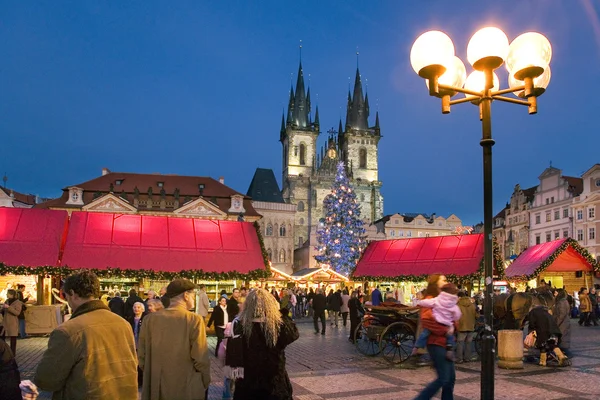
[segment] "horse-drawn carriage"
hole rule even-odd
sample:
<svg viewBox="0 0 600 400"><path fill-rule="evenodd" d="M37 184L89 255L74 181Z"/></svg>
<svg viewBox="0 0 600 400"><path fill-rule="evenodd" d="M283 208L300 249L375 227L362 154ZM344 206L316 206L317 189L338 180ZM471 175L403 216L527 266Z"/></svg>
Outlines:
<svg viewBox="0 0 600 400"><path fill-rule="evenodd" d="M374 356L381 353L388 362L395 364L402 363L408 359L414 346L419 311L418 307L410 307L399 304L384 304L377 306L365 306L365 315L355 331L353 336L356 347L359 352L368 356Z"/></svg>

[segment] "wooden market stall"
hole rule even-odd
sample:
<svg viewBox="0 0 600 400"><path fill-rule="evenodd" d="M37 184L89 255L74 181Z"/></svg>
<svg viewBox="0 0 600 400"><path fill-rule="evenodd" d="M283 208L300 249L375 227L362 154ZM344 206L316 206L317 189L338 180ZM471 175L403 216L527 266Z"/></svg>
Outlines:
<svg viewBox="0 0 600 400"><path fill-rule="evenodd" d="M336 290L345 286L350 282L349 278L335 271L324 264L318 268L307 268L294 272L291 276L296 282L298 287L309 289L310 288L324 288Z"/></svg>
<svg viewBox="0 0 600 400"><path fill-rule="evenodd" d="M43 334L51 332L61 321L60 312L60 306L51 306L50 293L52 276L60 275L62 270L59 266L60 252L66 236L68 221L68 215L66 211L55 211L36 209L14 208L0 208L0 297L5 297L6 289L11 285L15 290L17 284L25 284L25 297L29 297L25 314L26 322L26 330L28 334Z"/></svg>
<svg viewBox="0 0 600 400"><path fill-rule="evenodd" d="M284 288L294 287L296 283L293 277L285 272L278 269L270 265L269 270L271 274L267 277L250 283L250 287L259 287L269 289L274 288L278 291Z"/></svg>
<svg viewBox="0 0 600 400"><path fill-rule="evenodd" d="M593 283L594 272L600 271L597 261L575 240L568 238L544 243L530 247L521 253L506 270L505 274L508 280L520 283L533 288L538 286L542 279L556 288L565 288L571 295L582 287L590 287Z"/></svg>
<svg viewBox="0 0 600 400"><path fill-rule="evenodd" d="M432 274L445 274L449 281L463 284L476 292L482 285L484 242L483 233L464 235L431 237L374 241L369 243L351 276L354 281L362 281L367 283L372 287L383 282L398 282L398 290L401 294L400 303L409 304L416 293L424 287L428 276ZM494 244L495 275L502 276L502 258L498 248Z"/></svg>

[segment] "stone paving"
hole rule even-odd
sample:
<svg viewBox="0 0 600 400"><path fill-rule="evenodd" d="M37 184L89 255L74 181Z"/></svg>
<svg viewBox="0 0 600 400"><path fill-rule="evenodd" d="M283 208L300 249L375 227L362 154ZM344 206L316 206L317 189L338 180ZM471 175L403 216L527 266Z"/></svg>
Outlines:
<svg viewBox="0 0 600 400"><path fill-rule="evenodd" d="M326 336L314 335L312 325L302 320L298 323L301 338L287 348L287 369L294 387L294 400L321 400L336 399L353 400L412 399L436 375L429 366L415 370L390 366L381 356L369 358L359 354L347 340L348 328L328 328ZM566 368L543 368L533 364L526 364L523 370L508 370L496 369L496 399L560 400L567 399L600 399L600 327L579 327L573 319L573 366ZM456 400L479 399L480 385L480 362L458 364L455 396ZM30 379L47 344L47 337L38 337L18 341L17 360L22 373L22 379ZM216 360L211 356L211 367L212 381L209 400L221 399L222 383L221 370ZM216 339L210 336L209 345L213 354ZM43 393L38 399L51 399L51 394Z"/></svg>

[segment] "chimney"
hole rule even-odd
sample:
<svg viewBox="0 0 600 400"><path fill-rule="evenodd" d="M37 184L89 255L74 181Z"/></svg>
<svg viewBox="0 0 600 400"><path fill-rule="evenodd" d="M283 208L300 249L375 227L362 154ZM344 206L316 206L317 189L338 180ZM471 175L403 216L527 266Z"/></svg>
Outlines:
<svg viewBox="0 0 600 400"><path fill-rule="evenodd" d="M104 176L112 172L107 168L102 168L102 176Z"/></svg>
<svg viewBox="0 0 600 400"><path fill-rule="evenodd" d="M222 184L224 184L224 177L222 176L220 177L219 178L219 182Z"/></svg>

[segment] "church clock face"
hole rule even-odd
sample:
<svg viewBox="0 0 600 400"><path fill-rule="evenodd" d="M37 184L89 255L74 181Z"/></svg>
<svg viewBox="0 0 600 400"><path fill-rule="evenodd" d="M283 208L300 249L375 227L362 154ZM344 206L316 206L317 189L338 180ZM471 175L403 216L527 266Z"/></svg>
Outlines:
<svg viewBox="0 0 600 400"><path fill-rule="evenodd" d="M336 150L332 148L330 149L329 149L327 153L329 158L331 158L332 159L336 157Z"/></svg>

